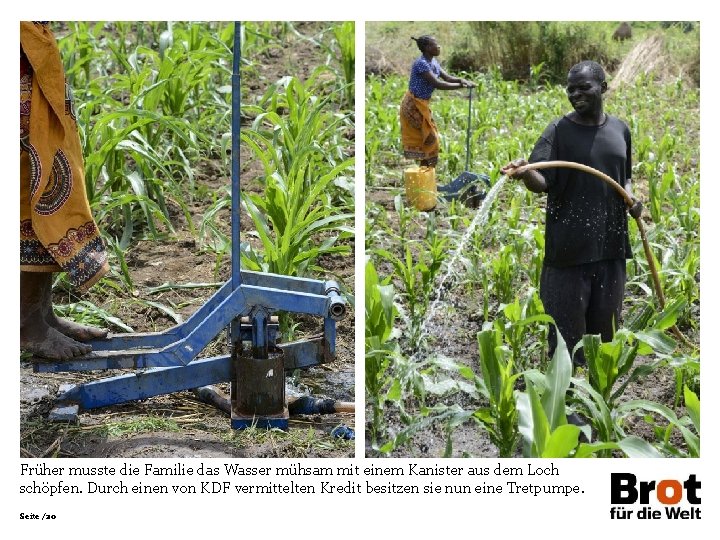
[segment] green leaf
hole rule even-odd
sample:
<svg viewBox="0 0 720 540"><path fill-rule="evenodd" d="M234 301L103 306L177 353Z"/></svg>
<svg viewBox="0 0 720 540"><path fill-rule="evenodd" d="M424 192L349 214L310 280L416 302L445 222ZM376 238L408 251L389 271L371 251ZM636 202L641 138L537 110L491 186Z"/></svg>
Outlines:
<svg viewBox="0 0 720 540"><path fill-rule="evenodd" d="M499 347L499 341L498 332L494 330L489 329L480 331L477 336L479 348L480 362L482 377L487 387L491 394L491 401L497 403L500 399L500 393L502 388L501 371L504 366L502 358L502 353Z"/></svg>
<svg viewBox="0 0 720 540"><path fill-rule="evenodd" d="M700 434L700 401L695 393L686 385L684 387L684 399L686 408L697 433Z"/></svg>
<svg viewBox="0 0 720 540"><path fill-rule="evenodd" d="M484 424L491 425L495 424L495 420L489 408L485 407L486 408L481 408L474 411L473 416L480 420Z"/></svg>
<svg viewBox="0 0 720 540"><path fill-rule="evenodd" d="M169 317L177 324L182 324L183 320L182 316L173 310L169 307L163 304L157 302L146 300L138 300L139 303L145 304L158 310L165 314Z"/></svg>
<svg viewBox="0 0 720 540"><path fill-rule="evenodd" d="M597 392L587 380L576 378L572 379L573 386L572 391L577 398L581 401L585 408L585 412L592 424L598 432L598 438L606 441L615 439L617 427L609 408L603 397Z"/></svg>
<svg viewBox="0 0 720 540"><path fill-rule="evenodd" d="M527 386L527 393L529 397L531 409L533 426L533 437L532 441L533 457L540 457L545 450L551 433L550 426L546 413L538 396L533 386L531 384Z"/></svg>
<svg viewBox="0 0 720 540"><path fill-rule="evenodd" d="M577 447L580 430L578 426L568 424L560 426L553 431L542 453L542 458L561 458L568 457L573 450Z"/></svg>
<svg viewBox="0 0 720 540"><path fill-rule="evenodd" d="M606 450L615 450L619 449L618 444L613 442L596 442L594 443L581 443L576 451L574 455L575 458L586 458L591 456L596 453Z"/></svg>
<svg viewBox="0 0 720 540"><path fill-rule="evenodd" d="M654 329L647 331L639 331L634 333L637 339L651 347L654 352L669 355L676 349L676 342L661 330Z"/></svg>
<svg viewBox="0 0 720 540"><path fill-rule="evenodd" d="M621 385L620 384L610 398L608 403L612 404L622 395L629 384L636 380L642 380L655 370L658 367L666 363L664 360L658 360L647 364L643 364L636 367L629 376L624 379Z"/></svg>
<svg viewBox="0 0 720 540"><path fill-rule="evenodd" d="M400 401L402 397L402 388L401 383L399 379L395 379L392 384L386 396L387 400L391 401L396 402Z"/></svg>
<svg viewBox="0 0 720 540"><path fill-rule="evenodd" d="M652 325L655 328L659 330L665 330L676 324L678 318L687 305L687 301L683 298L678 298L670 303L656 318Z"/></svg>
<svg viewBox="0 0 720 540"><path fill-rule="evenodd" d="M549 425L549 429L553 430L562 425L567 424L565 408L566 395L570 385L570 380L572 373L572 363L564 340L558 331L557 333L558 340L556 348L546 376L547 388L542 397L542 403Z"/></svg>
<svg viewBox="0 0 720 540"><path fill-rule="evenodd" d="M699 440L698 436L691 432L676 415L673 411L664 405L647 400L633 400L622 404L616 408L618 414L633 412L639 409L648 411L659 415L665 418L672 426L680 431L685 441L692 456L699 456Z"/></svg>
<svg viewBox="0 0 720 540"><path fill-rule="evenodd" d="M534 440L533 429L534 431L534 424L529 394L522 392L515 392L516 400L516 406L518 413L518 429L522 437L526 443L524 447L524 456L529 458L530 454L529 450Z"/></svg>
<svg viewBox="0 0 720 540"><path fill-rule="evenodd" d="M618 442L618 446L629 458L659 458L663 456L648 442L636 436L630 436Z"/></svg>

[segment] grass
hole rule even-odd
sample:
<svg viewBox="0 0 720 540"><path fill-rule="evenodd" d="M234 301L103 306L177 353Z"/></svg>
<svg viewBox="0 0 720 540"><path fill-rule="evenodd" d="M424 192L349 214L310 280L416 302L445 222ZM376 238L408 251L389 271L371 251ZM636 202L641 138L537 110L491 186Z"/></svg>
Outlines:
<svg viewBox="0 0 720 540"><path fill-rule="evenodd" d="M292 420L290 430L286 431L275 429L270 430L253 428L237 431L228 431L223 437L225 441L240 450L250 448L261 449L259 457L305 458L310 457L319 457L327 453L331 453L336 451L345 452L353 449L354 445L353 441L348 441L330 436L322 431L318 431L313 427L308 427L304 429L296 429L300 426Z"/></svg>
<svg viewBox="0 0 720 540"><path fill-rule="evenodd" d="M121 438L143 433L164 431L173 432L180 432L181 428L177 420L170 418L155 416L150 416L129 420L107 423L100 426L93 426L91 431L111 438Z"/></svg>

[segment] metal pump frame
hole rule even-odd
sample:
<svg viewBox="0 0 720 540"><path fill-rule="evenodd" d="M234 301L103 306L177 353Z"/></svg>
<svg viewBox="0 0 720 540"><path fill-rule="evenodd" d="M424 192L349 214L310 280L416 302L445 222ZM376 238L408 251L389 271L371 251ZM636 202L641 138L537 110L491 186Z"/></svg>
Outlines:
<svg viewBox="0 0 720 540"><path fill-rule="evenodd" d="M163 332L123 334L89 342L94 351L88 355L61 362L35 362L35 372L58 372L127 369L138 370L131 373L64 388L57 399L58 405L50 415L57 419L73 419L81 409L92 409L223 382L231 381L231 426L238 430L252 426L288 429L288 411L285 402L285 372L309 367L335 360L336 322L346 315L346 303L335 281L324 281L241 270L240 235L240 123L241 93L240 89L241 23L235 22L232 85L232 271L231 278L185 322ZM283 345L276 342L278 327L271 320L271 314L277 311L307 314L323 318L323 334ZM221 331L229 327L231 354L208 358L195 358ZM255 404L269 399L281 407L270 413L255 410ZM273 395L261 395L256 387L271 377L277 379L270 390ZM270 355L280 355L278 369L265 369L263 362ZM243 342L252 344L249 349L243 347Z"/></svg>

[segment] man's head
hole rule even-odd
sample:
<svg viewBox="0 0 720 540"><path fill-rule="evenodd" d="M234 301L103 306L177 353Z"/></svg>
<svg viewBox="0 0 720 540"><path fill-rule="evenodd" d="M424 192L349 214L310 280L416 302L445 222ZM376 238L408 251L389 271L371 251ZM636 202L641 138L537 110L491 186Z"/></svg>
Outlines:
<svg viewBox="0 0 720 540"><path fill-rule="evenodd" d="M583 61L578 63L571 67L568 73L568 78L573 75L588 69L592 74L595 79L600 83L605 82L605 73L602 67L599 63L592 61Z"/></svg>
<svg viewBox="0 0 720 540"><path fill-rule="evenodd" d="M582 118L591 118L601 116L603 109L603 95L607 89L604 69L595 61L583 61L573 66L568 73L566 90L568 98L576 112Z"/></svg>
<svg viewBox="0 0 720 540"><path fill-rule="evenodd" d="M438 56L440 52L440 48L436 40L433 36L428 35L424 35L418 38L411 37L415 41L416 41L418 48L423 55Z"/></svg>

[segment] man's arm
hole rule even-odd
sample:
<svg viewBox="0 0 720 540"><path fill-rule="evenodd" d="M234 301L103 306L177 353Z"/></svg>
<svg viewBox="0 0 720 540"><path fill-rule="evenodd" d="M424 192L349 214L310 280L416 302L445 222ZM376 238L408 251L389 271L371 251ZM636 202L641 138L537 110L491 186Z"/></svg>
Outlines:
<svg viewBox="0 0 720 540"><path fill-rule="evenodd" d="M523 159L519 159L510 163L501 169L501 172L511 178L520 178L524 183L527 189L533 192L538 193L546 192L548 188L545 178L538 170L524 170L523 167L529 163Z"/></svg>

